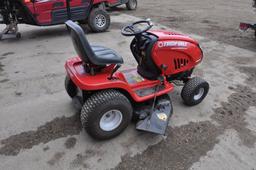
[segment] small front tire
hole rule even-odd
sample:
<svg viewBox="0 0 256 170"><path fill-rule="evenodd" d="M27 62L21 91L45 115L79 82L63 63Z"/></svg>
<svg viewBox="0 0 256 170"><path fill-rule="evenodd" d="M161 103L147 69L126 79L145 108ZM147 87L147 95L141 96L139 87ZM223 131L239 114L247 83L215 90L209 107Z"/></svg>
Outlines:
<svg viewBox="0 0 256 170"><path fill-rule="evenodd" d="M104 140L116 137L117 136L126 129L129 124L131 120L133 111L132 106L129 100L121 93L115 90L106 90L97 92L87 99L84 104L81 111L81 122L83 127L87 132L91 136L96 139L100 140Z"/></svg>
<svg viewBox="0 0 256 170"><path fill-rule="evenodd" d="M202 101L206 96L207 95L209 90L209 86L208 82L207 82L201 78L197 77L195 77L187 81L182 90L181 94L182 100L183 98L184 104L185 104L189 106L193 106L198 104L202 102Z"/></svg>

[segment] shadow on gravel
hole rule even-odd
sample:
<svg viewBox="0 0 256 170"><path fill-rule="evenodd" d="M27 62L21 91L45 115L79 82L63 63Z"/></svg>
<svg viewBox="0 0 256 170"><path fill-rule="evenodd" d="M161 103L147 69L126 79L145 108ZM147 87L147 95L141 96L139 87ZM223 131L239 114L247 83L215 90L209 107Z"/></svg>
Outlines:
<svg viewBox="0 0 256 170"><path fill-rule="evenodd" d="M1 141L2 146L3 145L0 149L0 153L1 155L12 156L18 155L21 150L24 149L29 149L36 145L37 145L41 143L47 143L53 140L71 135L74 135L79 134L82 129L80 122L79 114L75 114L74 116L70 117L65 117L57 118L49 122L44 125L39 127L36 131L30 131L11 136L8 138ZM68 147L72 148L75 143L74 139L71 139L71 141L69 141L65 144L67 148Z"/></svg>
<svg viewBox="0 0 256 170"><path fill-rule="evenodd" d="M237 132L243 144L248 147L254 147L255 141L256 143L256 138L250 129L247 128L247 123L245 119L246 112L250 106L256 106L256 93L252 91L253 90L249 88L244 86L238 86L237 88L229 87L229 88L235 92L228 97L228 102L225 102L221 103L222 107L215 109L215 114L211 117L215 120L220 124L223 130L228 129L235 129Z"/></svg>
<svg viewBox="0 0 256 170"><path fill-rule="evenodd" d="M218 141L217 138L220 132L212 123L207 121L203 122L197 123L192 123L179 127L169 129L168 135L167 139L162 141L156 145L150 147L145 151L141 154L131 157L127 155L123 157L121 162L116 169L176 169L174 170L188 169L194 162L198 161L201 156L206 154L210 150L211 150Z"/></svg>
<svg viewBox="0 0 256 170"><path fill-rule="evenodd" d="M218 127L207 121L204 122L192 123L180 127L170 128L167 139L155 145L150 147L141 154L131 157L127 155L122 158L122 162L115 169L170 169L180 170L187 169L193 165L193 163L199 161L200 157L206 155L208 151L212 150L215 144L218 143L218 136L224 133L226 129L235 129L237 132L243 144L248 147L253 147L256 141L256 137L251 130L246 127L245 116L249 107L256 106L256 93L249 88L244 86L237 86L236 88L228 87L235 92L228 97L228 102L221 103L221 107L214 109L215 114L210 117L220 125Z"/></svg>

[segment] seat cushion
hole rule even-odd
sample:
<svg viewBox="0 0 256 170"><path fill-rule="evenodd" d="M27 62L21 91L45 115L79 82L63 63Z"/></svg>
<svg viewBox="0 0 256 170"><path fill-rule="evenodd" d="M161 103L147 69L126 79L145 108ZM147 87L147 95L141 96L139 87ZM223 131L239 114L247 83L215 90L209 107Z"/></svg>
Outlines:
<svg viewBox="0 0 256 170"><path fill-rule="evenodd" d="M95 54L94 58L93 61L94 59L94 64L98 65L115 64L122 64L123 62L123 58L119 55L113 50L105 47L96 45L91 45L92 49Z"/></svg>

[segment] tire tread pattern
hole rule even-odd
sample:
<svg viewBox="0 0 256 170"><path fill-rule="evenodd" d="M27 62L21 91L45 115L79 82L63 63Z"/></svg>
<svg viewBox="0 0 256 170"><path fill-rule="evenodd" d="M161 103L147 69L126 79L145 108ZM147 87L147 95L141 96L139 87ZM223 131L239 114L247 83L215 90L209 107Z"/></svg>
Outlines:
<svg viewBox="0 0 256 170"><path fill-rule="evenodd" d="M115 99L118 99L118 102L125 104L125 105L130 104L130 101L121 93L116 90L110 89L112 90L105 90L98 92L97 92L87 99L84 104L82 108L80 117L81 119L82 127L92 136L96 138L101 139L101 137L99 137L96 130L91 127L90 121L90 117L95 115L95 110L102 105L104 105L111 101ZM132 113L130 116L130 121L132 117ZM131 111L132 109L131 104L130 107ZM128 121L128 123L127 126L129 123Z"/></svg>
<svg viewBox="0 0 256 170"><path fill-rule="evenodd" d="M91 12L88 19L88 25L92 31L97 33L98 32L103 32L107 30L109 30L107 29L111 26L110 25L111 20L109 15L106 10L105 10L98 8L93 8ZM94 17L99 13L100 13L106 17L106 26L102 28L98 29L94 22L95 17L94 19Z"/></svg>
<svg viewBox="0 0 256 170"><path fill-rule="evenodd" d="M200 103L206 95L208 93L209 85L205 80L199 77L195 77L191 79L184 85L184 86L181 93L181 96L185 104L189 106L192 106L197 104ZM205 84L207 88L206 94L205 95L202 99L202 100L194 101L190 99L194 96L194 92L198 86L203 85L201 84ZM199 102L197 101L201 101Z"/></svg>

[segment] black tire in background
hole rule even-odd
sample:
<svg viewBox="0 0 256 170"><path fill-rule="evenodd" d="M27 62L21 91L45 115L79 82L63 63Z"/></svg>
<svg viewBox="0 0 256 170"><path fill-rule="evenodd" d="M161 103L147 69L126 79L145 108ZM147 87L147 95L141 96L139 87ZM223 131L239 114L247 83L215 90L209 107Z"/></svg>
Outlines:
<svg viewBox="0 0 256 170"><path fill-rule="evenodd" d="M65 88L68 95L72 98L76 96L77 92L77 88L73 82L68 75L67 77L66 75L65 82Z"/></svg>
<svg viewBox="0 0 256 170"><path fill-rule="evenodd" d="M193 106L198 104L202 102L202 101L206 96L207 95L209 90L209 86L208 82L207 82L201 78L197 77L195 77L187 81L182 90L181 94L182 100L183 98L184 104L185 104L189 106Z"/></svg>
<svg viewBox="0 0 256 170"><path fill-rule="evenodd" d="M89 22L86 20L78 20L78 23L81 25L87 24Z"/></svg>
<svg viewBox="0 0 256 170"><path fill-rule="evenodd" d="M138 4L137 0L129 0L126 4L127 9L130 10L136 10L137 8L137 4Z"/></svg>
<svg viewBox="0 0 256 170"><path fill-rule="evenodd" d="M109 139L115 137L125 130L129 124L132 118L133 109L131 104L127 97L125 96L121 93L115 90L103 90L105 91L100 91L95 93L86 100L82 108L81 113L81 121L83 128L87 131L89 135L96 139L100 140L104 140ZM122 118L121 117L119 124L115 127L112 129L108 130L104 130L101 125L102 120L106 114L107 113L112 111L119 111L119 115L120 113Z"/></svg>
<svg viewBox="0 0 256 170"><path fill-rule="evenodd" d="M91 12L88 19L88 24L89 26L93 32L103 32L107 30L109 28L110 24L111 20L110 22L110 17L108 13L104 10L99 8L94 8Z"/></svg>
<svg viewBox="0 0 256 170"><path fill-rule="evenodd" d="M21 37L21 33L17 32L19 33L16 33L16 37L17 39L21 39L22 35Z"/></svg>

